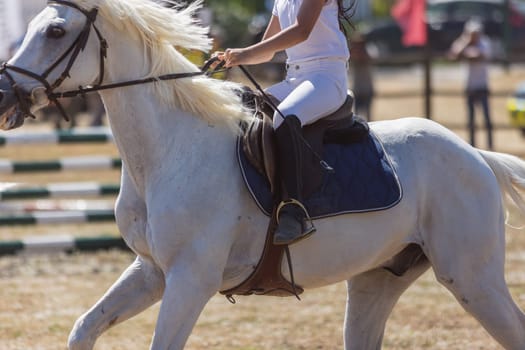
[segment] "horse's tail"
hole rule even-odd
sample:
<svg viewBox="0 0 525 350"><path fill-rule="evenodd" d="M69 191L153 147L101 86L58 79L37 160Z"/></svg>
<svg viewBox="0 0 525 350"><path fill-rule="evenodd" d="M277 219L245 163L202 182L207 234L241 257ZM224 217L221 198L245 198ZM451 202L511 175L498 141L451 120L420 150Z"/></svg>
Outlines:
<svg viewBox="0 0 525 350"><path fill-rule="evenodd" d="M501 188L503 198L505 199L510 198L525 216L525 200L523 196L519 191L525 191L525 162L518 157L507 154L479 150L479 152L484 159L493 171ZM505 196L506 193L508 197Z"/></svg>

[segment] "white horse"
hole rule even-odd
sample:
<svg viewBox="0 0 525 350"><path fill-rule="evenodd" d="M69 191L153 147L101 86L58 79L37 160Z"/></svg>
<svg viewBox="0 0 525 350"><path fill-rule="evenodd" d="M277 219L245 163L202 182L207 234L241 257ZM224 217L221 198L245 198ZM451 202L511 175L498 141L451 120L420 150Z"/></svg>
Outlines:
<svg viewBox="0 0 525 350"><path fill-rule="evenodd" d="M125 240L138 257L99 301L77 320L69 337L69 349L90 349L104 331L162 300L151 349L182 349L206 303L218 291L235 287L251 273L261 254L267 221L246 190L238 168L235 153L236 124L247 117L236 94L237 85L204 77L194 77L167 82L101 91L118 149L123 159L122 188L116 207L117 224ZM502 195L508 194L525 214L525 205L517 190L525 188L525 163L513 156L476 150L439 124L424 119L408 118L399 120L373 123L370 127L382 140L396 170L404 190L403 200L394 207L384 211L337 216L316 221L317 233L310 238L291 247L297 284L305 288L314 288L344 280L348 281L348 299L344 329L345 349L380 349L386 321L400 294L431 266L439 282L451 291L461 305L506 349L525 350L525 315L512 300L504 279L505 219ZM33 20L21 48L3 69L0 84L0 127L6 130L21 125L28 109L35 110L49 103L49 90L62 91L89 84L111 83L175 72L197 72L198 68L187 61L174 47L207 50L211 46L206 31L193 21L199 2L185 9L167 9L148 0L54 0ZM409 244L419 244L428 259L412 268L402 277L396 277L380 267ZM84 50L63 55L85 28L92 33L82 44ZM100 71L102 37L109 46L103 77ZM70 64L71 70L61 81L54 83Z"/></svg>

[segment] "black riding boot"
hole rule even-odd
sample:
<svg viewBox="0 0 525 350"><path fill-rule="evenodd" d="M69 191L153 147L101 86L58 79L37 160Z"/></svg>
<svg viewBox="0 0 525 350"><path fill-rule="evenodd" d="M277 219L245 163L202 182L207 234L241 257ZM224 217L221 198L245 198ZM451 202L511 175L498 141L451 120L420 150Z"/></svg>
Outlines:
<svg viewBox="0 0 525 350"><path fill-rule="evenodd" d="M277 212L277 218L278 226L275 233L273 243L277 245L282 245L291 244L310 236L315 230L302 203L302 145L300 137L302 131L299 119L294 114L286 117L282 124L275 131L278 157L279 161L278 167L282 185L281 187L282 201L279 205Z"/></svg>

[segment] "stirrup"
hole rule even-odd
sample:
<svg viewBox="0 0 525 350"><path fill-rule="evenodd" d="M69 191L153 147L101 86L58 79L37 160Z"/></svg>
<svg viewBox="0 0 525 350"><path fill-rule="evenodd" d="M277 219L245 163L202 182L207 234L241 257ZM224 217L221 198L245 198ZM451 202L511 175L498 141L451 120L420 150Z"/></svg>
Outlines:
<svg viewBox="0 0 525 350"><path fill-rule="evenodd" d="M288 241L282 241L276 242L275 237L274 238L274 244L279 245L287 245L295 243L307 238L316 231L313 221L309 215L307 210L301 202L297 200L293 199L288 199L281 202L278 206L276 212L276 221L278 226L280 221L279 219L282 208L288 205L295 205L303 212L304 216L299 222L301 226L301 230L300 234L294 237Z"/></svg>
<svg viewBox="0 0 525 350"><path fill-rule="evenodd" d="M282 208L287 205L292 204L294 204L298 206L302 209L305 214L306 218L312 225L313 227L313 222L305 206L299 201L295 199L291 198L290 199L284 200L280 202L278 206L276 211L277 219L277 223L279 223L279 214Z"/></svg>

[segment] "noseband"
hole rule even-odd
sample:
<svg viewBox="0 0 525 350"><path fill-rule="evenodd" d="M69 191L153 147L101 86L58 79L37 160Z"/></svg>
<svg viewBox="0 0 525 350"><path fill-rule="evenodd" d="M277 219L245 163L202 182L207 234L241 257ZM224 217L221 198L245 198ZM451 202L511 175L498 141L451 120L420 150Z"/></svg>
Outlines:
<svg viewBox="0 0 525 350"><path fill-rule="evenodd" d="M64 0L49 0L47 4L57 4L67 6L75 9L85 15L86 22L82 30L70 46L51 66L40 75L20 67L3 63L0 69L0 74L5 76L13 89L20 105L22 112L27 116L35 117L31 113L28 98L24 96L22 91L12 76L10 71L18 73L27 76L40 82L46 88L45 92L49 100L56 105L65 120L70 121L63 107L58 100L58 96L53 92L70 76L70 71L78 56L85 48L92 28L94 29L100 44L100 63L98 83L94 86L100 86L104 78L104 61L107 56L107 50L108 46L106 41L102 36L95 23L98 12L97 8L88 11L71 2ZM65 69L59 77L51 84L48 80L48 76L62 63L69 57Z"/></svg>

